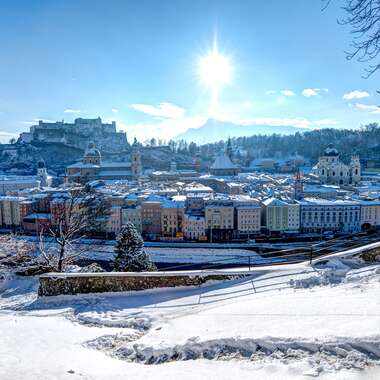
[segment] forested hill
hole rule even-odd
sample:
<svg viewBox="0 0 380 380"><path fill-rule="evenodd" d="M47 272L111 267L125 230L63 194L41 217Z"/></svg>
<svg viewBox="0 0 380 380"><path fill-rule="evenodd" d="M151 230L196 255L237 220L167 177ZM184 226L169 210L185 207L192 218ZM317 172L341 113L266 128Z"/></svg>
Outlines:
<svg viewBox="0 0 380 380"><path fill-rule="evenodd" d="M373 123L356 130L338 129L329 128L316 130L300 133L298 132L292 135L278 135L274 134L269 136L257 135L246 137L240 137L232 139L232 145L241 147L246 150L250 158L262 157L287 156L296 152L314 161L316 161L323 150L331 143L339 150L343 159L347 158L353 154L359 154L361 158L376 159L380 159L380 127L379 123ZM203 146L200 151L214 151L222 143L216 143Z"/></svg>

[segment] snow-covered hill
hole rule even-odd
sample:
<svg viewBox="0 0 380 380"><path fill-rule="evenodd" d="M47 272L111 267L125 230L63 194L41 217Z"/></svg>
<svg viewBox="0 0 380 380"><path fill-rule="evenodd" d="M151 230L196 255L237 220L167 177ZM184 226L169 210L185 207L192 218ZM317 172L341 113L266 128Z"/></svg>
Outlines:
<svg viewBox="0 0 380 380"><path fill-rule="evenodd" d="M327 264L322 262L312 267L302 263L273 271L267 268L255 271L253 277L194 288L167 289L106 295L68 296L36 299L36 280L14 278L3 284L0 301L0 378L31 379L145 379L149 378L162 379L302 379L314 376L323 379L377 379L380 375L380 264L365 265L358 260L343 257L330 260Z"/></svg>

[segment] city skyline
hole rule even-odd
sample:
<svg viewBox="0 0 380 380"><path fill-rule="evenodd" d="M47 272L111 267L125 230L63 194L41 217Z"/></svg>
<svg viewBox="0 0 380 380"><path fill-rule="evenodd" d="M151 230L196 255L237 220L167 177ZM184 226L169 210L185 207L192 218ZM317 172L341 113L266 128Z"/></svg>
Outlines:
<svg viewBox="0 0 380 380"><path fill-rule="evenodd" d="M115 120L120 130L126 131L130 140L135 136L142 142L148 137L168 139L204 124L209 116L239 124L281 125L311 128L357 128L364 124L379 121L378 98L375 84L378 72L368 79L363 78L365 65L346 60L344 51L349 49L351 35L348 30L335 22L343 13L335 3L324 10L322 1L304 2L296 0L286 4L270 1L263 3L241 2L238 7L226 1L193 2L175 1L152 2L144 1L138 3L115 1L108 3L93 1L56 3L41 1L2 4L0 34L4 43L0 71L0 137L4 143L40 120L53 121L65 119L70 122L77 117L92 118L100 116L106 121ZM212 50L216 37L220 55L228 58L231 69L231 77L219 91L218 112L210 112L212 99L210 86L202 79L200 63Z"/></svg>

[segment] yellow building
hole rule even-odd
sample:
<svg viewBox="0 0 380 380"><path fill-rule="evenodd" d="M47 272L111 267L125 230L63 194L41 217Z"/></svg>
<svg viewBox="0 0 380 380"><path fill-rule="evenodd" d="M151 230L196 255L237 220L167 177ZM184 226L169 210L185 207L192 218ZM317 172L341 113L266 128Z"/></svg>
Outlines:
<svg viewBox="0 0 380 380"><path fill-rule="evenodd" d="M167 237L181 237L183 232L184 210L184 202L178 201L164 200L161 205L161 222L162 236Z"/></svg>

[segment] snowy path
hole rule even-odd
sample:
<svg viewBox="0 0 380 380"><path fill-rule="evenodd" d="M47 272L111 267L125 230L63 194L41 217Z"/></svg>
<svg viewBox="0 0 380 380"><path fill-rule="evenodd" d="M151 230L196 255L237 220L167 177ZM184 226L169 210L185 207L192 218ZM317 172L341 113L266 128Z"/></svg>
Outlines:
<svg viewBox="0 0 380 380"><path fill-rule="evenodd" d="M125 294L58 297L36 300L35 288L28 279L11 281L0 299L0 369L0 379L145 379L149 378L182 379L302 379L319 375L318 379L377 379L380 375L379 367L372 366L380 357L380 265L362 267L356 261L333 259L328 267L312 268L305 265L271 271L267 268L255 271L251 278L193 288L169 289ZM163 363L158 365L143 365L150 362Z"/></svg>

